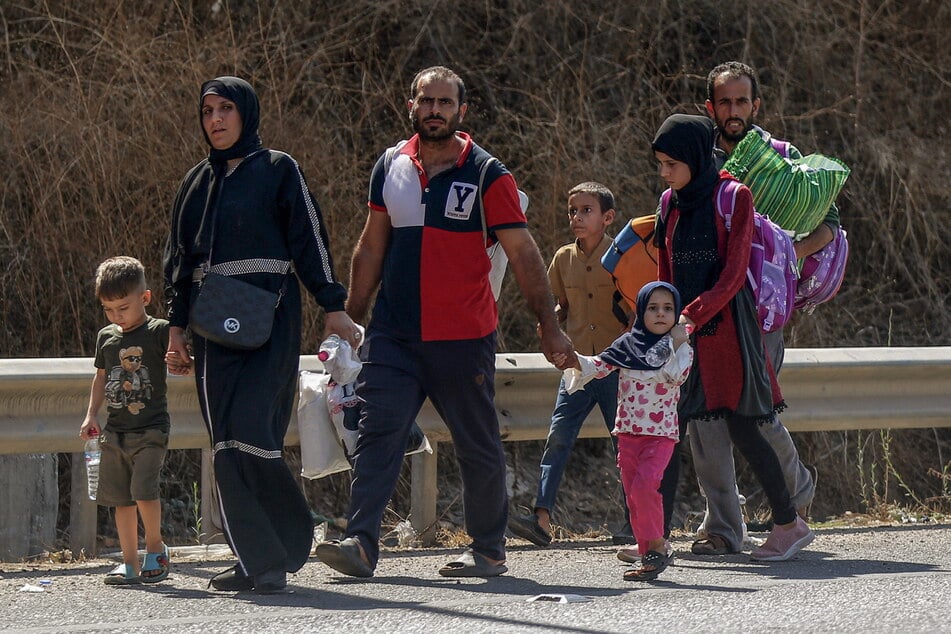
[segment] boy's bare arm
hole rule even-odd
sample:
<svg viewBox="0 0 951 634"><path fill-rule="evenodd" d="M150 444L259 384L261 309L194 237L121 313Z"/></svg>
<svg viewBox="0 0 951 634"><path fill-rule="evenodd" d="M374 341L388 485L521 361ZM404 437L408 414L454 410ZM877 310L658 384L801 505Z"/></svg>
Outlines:
<svg viewBox="0 0 951 634"><path fill-rule="evenodd" d="M81 426L80 435L84 440L100 434L101 430L97 418L98 413L105 399L105 394L106 374L104 369L97 369L91 386L90 395L86 416Z"/></svg>

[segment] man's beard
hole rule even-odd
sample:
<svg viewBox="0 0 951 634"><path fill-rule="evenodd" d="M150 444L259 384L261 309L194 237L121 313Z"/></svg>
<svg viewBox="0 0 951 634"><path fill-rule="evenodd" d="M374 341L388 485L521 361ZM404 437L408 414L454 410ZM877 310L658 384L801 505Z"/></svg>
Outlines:
<svg viewBox="0 0 951 634"><path fill-rule="evenodd" d="M413 121L413 126L414 130L419 136L422 141L431 142L443 141L454 136L460 122L458 115L452 116L448 120L440 116L431 116L426 120L436 120L443 121L447 124L444 129L433 131L429 130L425 125L425 121L421 121L419 117L414 114Z"/></svg>
<svg viewBox="0 0 951 634"><path fill-rule="evenodd" d="M740 118L731 118L724 121L723 123L717 122L717 126L721 137L733 144L735 144L742 140L752 127L752 118L748 120L744 120ZM727 131L727 125L733 121L738 121L743 124L743 128L741 132L737 134L734 134Z"/></svg>

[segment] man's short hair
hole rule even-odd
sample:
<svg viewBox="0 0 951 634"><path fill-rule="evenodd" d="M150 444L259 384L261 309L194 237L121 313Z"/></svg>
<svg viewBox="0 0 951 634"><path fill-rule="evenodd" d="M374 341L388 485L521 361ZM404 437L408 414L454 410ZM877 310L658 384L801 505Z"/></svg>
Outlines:
<svg viewBox="0 0 951 634"><path fill-rule="evenodd" d="M604 185L600 183L592 181L588 181L579 184L570 189L568 193L568 197L578 193L588 194L594 196L598 199L602 213L615 208L615 199L613 193Z"/></svg>
<svg viewBox="0 0 951 634"><path fill-rule="evenodd" d="M95 290L97 298L101 300L113 300L120 299L134 293L144 292L147 288L144 265L135 258L127 256L116 256L106 260L98 266L95 279Z"/></svg>
<svg viewBox="0 0 951 634"><path fill-rule="evenodd" d="M411 85L411 99L415 99L418 93L419 83L425 77L454 83L458 86L459 100L459 105L465 103L466 91L464 82L460 76L452 70L443 66L432 66L419 71L415 76Z"/></svg>
<svg viewBox="0 0 951 634"><path fill-rule="evenodd" d="M756 73L753 68L743 63L736 61L728 61L717 66L708 73L707 83L708 99L714 103L714 82L722 78L723 81L748 77L750 81L752 90L751 99L754 101L759 98L758 87L758 81Z"/></svg>

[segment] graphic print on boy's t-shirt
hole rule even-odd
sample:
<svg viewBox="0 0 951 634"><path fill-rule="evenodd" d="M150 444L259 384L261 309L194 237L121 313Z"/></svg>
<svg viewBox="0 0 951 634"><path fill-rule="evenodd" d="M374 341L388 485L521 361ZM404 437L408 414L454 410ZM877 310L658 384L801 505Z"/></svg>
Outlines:
<svg viewBox="0 0 951 634"><path fill-rule="evenodd" d="M108 409L127 409L131 414L136 415L145 407L145 402L151 400L152 394L152 385L147 367L142 364L143 349L139 346L132 346L127 348L120 349L119 355L120 365L114 367L110 370L105 388Z"/></svg>

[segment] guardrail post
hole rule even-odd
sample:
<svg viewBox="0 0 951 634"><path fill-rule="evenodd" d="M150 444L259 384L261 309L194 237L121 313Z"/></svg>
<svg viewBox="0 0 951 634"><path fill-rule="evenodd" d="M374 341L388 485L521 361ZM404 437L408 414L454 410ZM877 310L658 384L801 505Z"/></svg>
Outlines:
<svg viewBox="0 0 951 634"><path fill-rule="evenodd" d="M213 461L213 454L211 449L203 448L201 463L201 525L199 537L200 543L205 544L226 543L223 531L217 492L214 476Z"/></svg>
<svg viewBox="0 0 951 634"><path fill-rule="evenodd" d="M88 496L86 471L83 453L71 453L70 519L69 527L70 547L75 557L84 549L87 557L96 557L98 553L97 544L97 530L98 506L95 500L90 500Z"/></svg>
<svg viewBox="0 0 951 634"><path fill-rule="evenodd" d="M436 518L438 442L431 442L432 454L421 452L411 456L411 523L423 545L431 545L435 542L436 530Z"/></svg>

